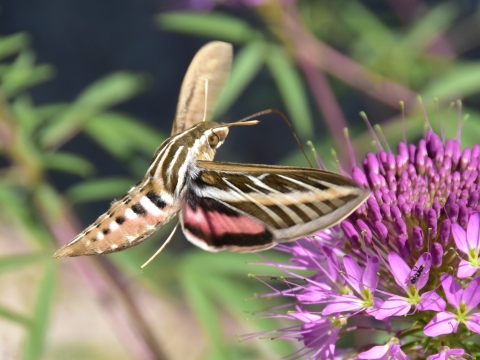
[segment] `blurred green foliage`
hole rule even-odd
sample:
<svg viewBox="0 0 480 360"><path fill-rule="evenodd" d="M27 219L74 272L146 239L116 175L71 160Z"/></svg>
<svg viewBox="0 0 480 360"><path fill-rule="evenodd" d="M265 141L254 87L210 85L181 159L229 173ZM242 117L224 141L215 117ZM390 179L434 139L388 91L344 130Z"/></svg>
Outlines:
<svg viewBox="0 0 480 360"><path fill-rule="evenodd" d="M25 332L25 341L19 352L24 359L38 359L53 356L48 337L50 322L55 310L56 294L61 286L59 271L60 261L51 259L63 226L74 226L75 221L67 216L73 204L120 197L139 177L149 164L138 155L151 155L167 136L131 116L111 109L146 90L145 76L124 71L114 73L93 83L69 103L53 103L37 106L27 91L32 87L50 79L55 72L51 66L37 63L30 47L28 35L22 33L0 37L0 155L6 165L0 168L0 226L9 228L25 246L19 250L5 249L0 259L0 275L12 274L28 267L39 269L32 308L18 311L0 302L0 317L21 327ZM405 25L387 21L358 1L311 1L297 2L301 24L317 42L340 49L349 60L369 71L367 78L370 82L352 84L346 71L345 78L330 74L329 69L314 65L317 71L326 73L332 94L340 101L351 95L353 85L359 93L367 93L380 77L401 85L413 94L422 94L433 128L440 129L436 117L449 124L448 135L455 136L459 117L458 109L436 113L433 97L439 98L440 107L460 97L472 104L480 90L480 61L460 59L453 51L438 51L436 44L450 41L444 34L458 19L455 4L446 3L414 17ZM224 313L245 327L245 313L276 305L275 298L268 301L245 301L255 293L267 291L259 282L246 279L247 273L273 273L273 269L252 265L246 266L244 261L258 261L259 257L225 253L218 255L195 251L183 255L162 254L162 260L153 262L142 274L138 268L151 253L153 246L136 248L107 257L122 275L136 282L160 299L172 301L180 297L193 313L204 334L207 350L197 357L207 359L243 359L280 357L293 351L292 344L280 341L236 343L225 335ZM332 134L313 134L318 113L314 110L315 91L305 80L306 75L298 65L299 57L296 38L284 25L281 11L276 3L249 9L262 22L263 27L255 26L245 19L221 12L200 13L189 11L159 14L155 19L160 29L233 42L238 48L229 82L219 101L215 116L223 115L248 87L260 72L266 70L273 81L299 137L304 140L311 139L323 159L330 159L330 149L335 146ZM74 153L63 151L61 147L80 133L85 134L115 159L127 165L134 177L95 178L95 168L90 161ZM399 116L382 122L381 130L391 145L403 140L404 132L409 139L418 138L425 130L425 118L419 106L407 106L404 123ZM462 110L469 115L462 138L465 147L477 143L480 130L480 113L467 105ZM350 125L350 133L359 158L372 148L372 138L362 123ZM62 194L48 181L51 170L77 175L79 182ZM249 321L250 331L267 331L277 328L271 320ZM290 165L304 163L299 152L284 161ZM377 101L389 104L391 94L385 91L385 99L377 96ZM286 258L272 251L267 257L280 261ZM164 239L170 225L156 236ZM375 114L369 114L373 124L380 121Z"/></svg>

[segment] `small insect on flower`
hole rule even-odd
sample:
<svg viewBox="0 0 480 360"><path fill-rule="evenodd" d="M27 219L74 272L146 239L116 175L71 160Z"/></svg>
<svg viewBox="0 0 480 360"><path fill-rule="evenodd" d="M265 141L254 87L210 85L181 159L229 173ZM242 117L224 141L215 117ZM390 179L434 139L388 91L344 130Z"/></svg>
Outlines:
<svg viewBox="0 0 480 360"><path fill-rule="evenodd" d="M70 242L55 253L54 257L104 254L119 251L138 244L178 214L183 231L188 240L202 249L215 252L226 249L245 252L258 251L270 248L279 243L287 242L310 235L339 223L366 200L369 194L350 178L330 172L309 168L213 162L216 150L223 144L231 127L257 124L258 120L249 120L254 116L229 124L221 124L207 120L214 107L214 103L229 73L232 59L232 45L222 42L211 42L203 47L195 56L186 74L181 90L171 136L157 150L143 180L118 201L112 204L109 210ZM206 82L208 86L208 102L207 97Z"/></svg>
<svg viewBox="0 0 480 360"><path fill-rule="evenodd" d="M410 278L410 282L411 284L415 284L420 276L421 276L422 272L425 267L425 265L421 265L418 269L415 267L413 269L414 273L412 277Z"/></svg>

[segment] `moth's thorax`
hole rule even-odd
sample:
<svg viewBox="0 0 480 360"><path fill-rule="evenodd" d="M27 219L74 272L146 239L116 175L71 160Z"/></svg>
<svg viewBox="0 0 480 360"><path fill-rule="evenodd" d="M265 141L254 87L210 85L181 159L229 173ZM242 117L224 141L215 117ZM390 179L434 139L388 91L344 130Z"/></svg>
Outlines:
<svg viewBox="0 0 480 360"><path fill-rule="evenodd" d="M159 181L164 188L175 197L181 197L183 190L192 170L196 167L196 160L212 161L215 155L215 151L224 141L228 133L228 128L220 125L212 121L204 121L183 132L168 139L162 144L156 152L147 173L147 175Z"/></svg>

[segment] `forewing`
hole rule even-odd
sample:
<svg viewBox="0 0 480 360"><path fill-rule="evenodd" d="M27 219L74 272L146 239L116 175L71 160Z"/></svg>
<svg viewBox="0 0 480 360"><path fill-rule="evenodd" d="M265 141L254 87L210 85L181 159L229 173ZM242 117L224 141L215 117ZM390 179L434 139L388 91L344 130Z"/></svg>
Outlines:
<svg viewBox="0 0 480 360"><path fill-rule="evenodd" d="M183 80L179 97L175 119L172 130L172 135L178 134L200 122L204 119L205 110L206 108L206 119L210 120L211 114L215 108L217 98L227 79L230 72L233 54L232 45L224 42L216 41L207 44L198 51L192 61ZM205 104L205 83L208 78L208 91L207 104Z"/></svg>
<svg viewBox="0 0 480 360"><path fill-rule="evenodd" d="M354 211L367 198L368 193L357 185L352 179L333 173L320 170L307 168L272 166L198 161L198 176L191 180L186 200L181 212L181 224L188 239L202 248L215 251L227 248L240 251L255 251L270 247L277 243L286 242L310 235L335 225Z"/></svg>

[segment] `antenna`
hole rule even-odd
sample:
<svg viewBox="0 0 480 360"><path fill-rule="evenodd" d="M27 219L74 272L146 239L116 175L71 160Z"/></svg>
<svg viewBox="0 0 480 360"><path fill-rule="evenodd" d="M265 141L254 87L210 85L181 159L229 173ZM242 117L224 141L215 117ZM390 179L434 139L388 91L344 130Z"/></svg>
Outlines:
<svg viewBox="0 0 480 360"><path fill-rule="evenodd" d="M207 112L208 102L208 78L206 78L205 81L205 88L204 111L203 122L206 121Z"/></svg>

